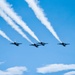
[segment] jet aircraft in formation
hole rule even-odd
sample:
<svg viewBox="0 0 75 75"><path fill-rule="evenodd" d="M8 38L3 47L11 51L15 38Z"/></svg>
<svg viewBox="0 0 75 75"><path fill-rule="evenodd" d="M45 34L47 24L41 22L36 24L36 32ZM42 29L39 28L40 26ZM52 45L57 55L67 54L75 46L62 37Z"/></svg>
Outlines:
<svg viewBox="0 0 75 75"><path fill-rule="evenodd" d="M44 46L49 43L40 42L37 44Z"/></svg>
<svg viewBox="0 0 75 75"><path fill-rule="evenodd" d="M67 45L69 45L69 43L67 43L61 42L63 43L58 43L58 45L61 45L65 47Z"/></svg>
<svg viewBox="0 0 75 75"><path fill-rule="evenodd" d="M34 44L36 43L30 45L30 46L34 46L38 48L40 46L46 46L44 45L49 43L40 42L38 43Z"/></svg>
<svg viewBox="0 0 75 75"><path fill-rule="evenodd" d="M23 43L12 42L14 43L10 43L17 46L18 46Z"/></svg>
<svg viewBox="0 0 75 75"><path fill-rule="evenodd" d="M38 43L30 44L30 46L33 46L37 48L40 46L44 46L49 43L40 42ZM61 45L65 47L67 45L69 45L69 43L67 43L61 42L63 43L58 43L58 45ZM23 43L12 42L14 43L9 43L17 46L18 46Z"/></svg>
<svg viewBox="0 0 75 75"><path fill-rule="evenodd" d="M37 48L40 46L46 46L44 45L49 43L40 42L39 43L35 43L30 45L31 46L33 46ZM18 46L23 43L12 42L14 43L9 43L17 46Z"/></svg>
<svg viewBox="0 0 75 75"><path fill-rule="evenodd" d="M35 46L37 48L39 48L37 47L41 45L39 45L34 43L34 44L29 45L31 46Z"/></svg>

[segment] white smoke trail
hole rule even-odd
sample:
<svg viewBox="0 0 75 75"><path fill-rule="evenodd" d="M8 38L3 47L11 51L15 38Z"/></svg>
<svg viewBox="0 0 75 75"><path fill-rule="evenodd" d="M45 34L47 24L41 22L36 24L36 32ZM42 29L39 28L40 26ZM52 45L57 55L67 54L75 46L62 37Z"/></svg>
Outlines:
<svg viewBox="0 0 75 75"><path fill-rule="evenodd" d="M10 4L5 1L7 0L0 0L0 8L5 11L3 12L6 12L7 14L8 15L19 25L26 31L35 39L39 42L41 42L39 40L34 33L26 24L21 18L21 17L16 14L18 13L14 13L16 12L12 9Z"/></svg>
<svg viewBox="0 0 75 75"><path fill-rule="evenodd" d="M0 31L0 35L7 39L8 41L13 42L1 29Z"/></svg>
<svg viewBox="0 0 75 75"><path fill-rule="evenodd" d="M28 4L29 6L34 12L36 16L41 22L42 24L46 26L46 27L54 36L60 43L61 41L59 38L51 25L51 24L48 20L43 11L41 7L40 9L40 6L38 4L38 0L25 0Z"/></svg>
<svg viewBox="0 0 75 75"><path fill-rule="evenodd" d="M22 31L19 27L20 26L18 26L14 23L10 17L8 17L0 8L0 15L8 24L20 34L27 40L31 43L33 43Z"/></svg>

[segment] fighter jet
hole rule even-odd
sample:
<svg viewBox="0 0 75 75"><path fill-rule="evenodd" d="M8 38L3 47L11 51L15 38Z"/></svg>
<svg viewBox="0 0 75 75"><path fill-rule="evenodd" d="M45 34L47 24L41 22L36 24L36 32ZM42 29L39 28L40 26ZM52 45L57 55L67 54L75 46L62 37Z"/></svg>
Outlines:
<svg viewBox="0 0 75 75"><path fill-rule="evenodd" d="M10 43L17 46L18 46L23 43L12 42L14 43Z"/></svg>
<svg viewBox="0 0 75 75"><path fill-rule="evenodd" d="M63 45L65 47L67 45L69 45L69 43L65 43L61 42L63 43L59 43L59 45Z"/></svg>
<svg viewBox="0 0 75 75"><path fill-rule="evenodd" d="M39 48L37 47L41 45L39 45L34 43L34 44L29 45L31 46L35 46L37 48Z"/></svg>
<svg viewBox="0 0 75 75"><path fill-rule="evenodd" d="M40 42L37 44L44 46L49 43Z"/></svg>

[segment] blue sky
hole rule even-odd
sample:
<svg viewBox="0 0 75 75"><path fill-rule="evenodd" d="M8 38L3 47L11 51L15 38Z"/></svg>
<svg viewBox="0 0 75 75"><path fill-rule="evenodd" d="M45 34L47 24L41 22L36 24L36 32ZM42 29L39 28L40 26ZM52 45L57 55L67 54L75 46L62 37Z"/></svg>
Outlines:
<svg viewBox="0 0 75 75"><path fill-rule="evenodd" d="M11 42L7 40L1 36L0 37L0 62L5 62L1 64L0 65L0 70L4 72L6 69L17 66L22 66L27 68L27 71L22 74L23 75L32 75L30 74L36 75L40 75L43 73L38 73L37 70L37 68L43 67L47 65L56 64L66 64L68 65L75 64L75 59L74 61L75 53L75 44L74 40L75 38L74 34L75 30L75 20L74 22L75 16L75 1L73 0L43 0L39 0L39 6L43 9L46 16L56 32L61 40L64 42L70 43L71 44L65 47L56 44L60 43L59 42L49 31L40 21L41 20L38 20L33 11L24 0L6 0L8 3L12 5L12 7L16 13L20 16L21 16L22 20L27 24L29 28L33 31L40 41L46 42L48 43L45 47L41 46L38 48L36 48L28 45L32 44L25 39L17 32L10 26L8 24L1 16L0 19L0 29L6 33L10 39L14 41L20 42L23 44L18 47L15 46L10 44ZM70 68L69 70L59 71L57 72L45 73L45 75L63 75L68 72L72 71ZM37 41L33 38L19 26L22 30L29 38L32 42L37 43ZM74 68L73 72L75 70ZM13 75L15 75L14 73ZM73 75L72 73L71 75Z"/></svg>

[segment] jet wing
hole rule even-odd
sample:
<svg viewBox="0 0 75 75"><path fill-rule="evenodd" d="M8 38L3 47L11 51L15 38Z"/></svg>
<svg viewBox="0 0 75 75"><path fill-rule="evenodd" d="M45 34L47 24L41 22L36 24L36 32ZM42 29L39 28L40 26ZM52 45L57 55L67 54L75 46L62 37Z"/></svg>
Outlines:
<svg viewBox="0 0 75 75"><path fill-rule="evenodd" d="M15 43L11 43L9 44L13 44Z"/></svg>
<svg viewBox="0 0 75 75"><path fill-rule="evenodd" d="M16 43L19 44L23 44L21 43Z"/></svg>
<svg viewBox="0 0 75 75"><path fill-rule="evenodd" d="M68 42L66 45L70 45Z"/></svg>
<svg viewBox="0 0 75 75"><path fill-rule="evenodd" d="M58 43L58 45L62 45L62 43Z"/></svg>
<svg viewBox="0 0 75 75"><path fill-rule="evenodd" d="M47 44L49 43L45 43L43 44Z"/></svg>
<svg viewBox="0 0 75 75"><path fill-rule="evenodd" d="M34 44L30 44L30 46L34 46Z"/></svg>

